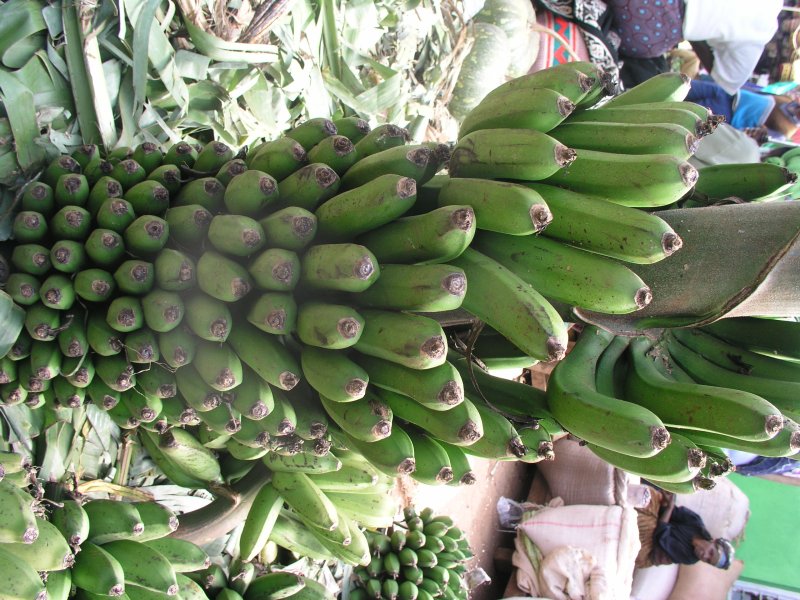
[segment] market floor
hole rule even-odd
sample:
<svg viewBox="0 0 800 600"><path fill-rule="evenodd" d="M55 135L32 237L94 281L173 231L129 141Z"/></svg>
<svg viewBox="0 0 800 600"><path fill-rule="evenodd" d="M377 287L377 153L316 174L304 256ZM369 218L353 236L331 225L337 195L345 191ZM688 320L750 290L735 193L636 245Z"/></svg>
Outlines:
<svg viewBox="0 0 800 600"><path fill-rule="evenodd" d="M495 574L494 553L501 541L507 541L512 534L500 531L496 507L498 499L502 496L516 500L526 498L535 468L524 463L474 459L470 458L479 481L475 485L454 487L448 486L435 487L417 484L408 478L400 484L407 503L412 503L419 509L430 507L438 514L448 514L465 533L475 554L471 567L482 567L492 579L492 583L482 585L472 592L469 600L496 600L502 597L507 581L505 576Z"/></svg>

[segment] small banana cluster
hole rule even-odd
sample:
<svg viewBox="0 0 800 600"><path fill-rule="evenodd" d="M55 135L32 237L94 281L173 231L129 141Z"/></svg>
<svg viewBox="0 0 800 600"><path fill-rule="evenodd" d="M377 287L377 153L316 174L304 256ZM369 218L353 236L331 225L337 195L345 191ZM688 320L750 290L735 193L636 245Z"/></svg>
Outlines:
<svg viewBox="0 0 800 600"><path fill-rule="evenodd" d="M303 556L321 560L336 559L354 566L369 563L369 550L366 536L361 527L377 528L390 526L399 510L399 502L394 492L395 479L379 473L363 456L351 450L337 448L320 460L309 462L292 457L292 461L277 461L269 463L272 470L271 480L261 485L247 514L239 540L239 558L245 563L270 555L269 542Z"/></svg>
<svg viewBox="0 0 800 600"><path fill-rule="evenodd" d="M64 600L68 598L125 597L135 600L172 596L202 600L208 599L203 589L192 577L210 566L209 556L198 545L168 536L179 527L177 517L171 510L155 502L127 502L107 500L91 500L85 503L69 499L59 503L48 513L43 504L7 477L0 480L0 511L3 516L0 532L0 570L3 574L3 597L12 599ZM4 457L3 465L8 473L12 472L13 463Z"/></svg>
<svg viewBox="0 0 800 600"><path fill-rule="evenodd" d="M468 598L468 591L464 576L467 571L466 561L473 557L468 542L459 528L454 525L452 518L445 515L434 516L432 509L424 508L418 515L413 506L404 509L404 520L396 523L384 533L379 531L368 532L370 559L368 564L354 569L349 597L354 600L373 598L391 600L428 600L439 597L446 599Z"/></svg>
<svg viewBox="0 0 800 600"><path fill-rule="evenodd" d="M551 412L567 431L584 440L597 456L621 469L643 477L665 489L681 493L713 487L715 478L732 472L732 466L723 449L741 450L763 456L782 457L800 454L800 429L798 425L797 364L779 357L779 339L788 342L800 332L796 322L750 318L730 318L696 329L667 329L658 341L644 337L624 338L587 325L570 354L555 367L548 382L547 399ZM784 346L792 358L798 352L788 343Z"/></svg>

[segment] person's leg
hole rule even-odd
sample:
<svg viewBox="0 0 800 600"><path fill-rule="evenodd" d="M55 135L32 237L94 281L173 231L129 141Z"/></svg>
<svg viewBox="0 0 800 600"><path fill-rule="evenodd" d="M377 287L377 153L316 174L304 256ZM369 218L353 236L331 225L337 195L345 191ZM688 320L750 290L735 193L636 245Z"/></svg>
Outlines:
<svg viewBox="0 0 800 600"><path fill-rule="evenodd" d="M639 58L649 58L661 56L682 41L682 4L680 0L607 0L607 4L613 15L613 26L621 39L619 55Z"/></svg>

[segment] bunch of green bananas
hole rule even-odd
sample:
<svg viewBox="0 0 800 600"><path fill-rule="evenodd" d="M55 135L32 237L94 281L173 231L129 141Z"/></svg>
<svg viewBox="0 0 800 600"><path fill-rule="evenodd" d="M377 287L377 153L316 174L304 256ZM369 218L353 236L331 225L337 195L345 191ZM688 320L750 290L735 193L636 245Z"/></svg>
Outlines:
<svg viewBox="0 0 800 600"><path fill-rule="evenodd" d="M715 478L730 473L733 468L723 449L739 450L772 457L796 456L800 451L800 432L797 395L798 367L792 360L782 360L777 352L783 341L790 357L796 355L797 322L751 318L730 318L696 329L670 329L657 341L644 337L619 337L590 325L583 330L572 352L556 366L548 382L547 399L551 412L566 430L584 440L596 455L621 469L639 475L664 488L682 493L713 487Z"/></svg>
<svg viewBox="0 0 800 600"><path fill-rule="evenodd" d="M209 554L191 542L168 537L178 526L178 519L171 510L155 502L127 502L107 500L91 500L85 503L69 499L57 504L50 510L7 476L0 483L0 510L3 516L0 532L0 563L4 584L3 596L8 598L64 600L68 598L123 597L139 600L177 595L200 600L208 598L202 588L192 577L210 566ZM13 471L12 457L4 457L3 466L7 474L22 471Z"/></svg>
<svg viewBox="0 0 800 600"><path fill-rule="evenodd" d="M394 492L395 480L375 469L369 461L357 452L338 447L324 457L309 460L299 455L288 457L271 453L264 460L272 471L271 479L261 485L248 512L239 538L238 556L245 564L274 552L268 546L269 541L298 555L321 560L336 559L353 566L369 563L369 551L363 527L374 528L390 526L399 510L399 501Z"/></svg>
<svg viewBox="0 0 800 600"><path fill-rule="evenodd" d="M356 600L372 598L391 600L428 600L438 597L447 599L468 598L468 591L464 576L468 569L465 563L473 557L468 542L459 528L454 525L452 518L445 515L434 516L432 509L426 508L417 513L412 505L404 510L404 520L384 532L378 531L368 533L371 560L364 566L354 569L349 598Z"/></svg>

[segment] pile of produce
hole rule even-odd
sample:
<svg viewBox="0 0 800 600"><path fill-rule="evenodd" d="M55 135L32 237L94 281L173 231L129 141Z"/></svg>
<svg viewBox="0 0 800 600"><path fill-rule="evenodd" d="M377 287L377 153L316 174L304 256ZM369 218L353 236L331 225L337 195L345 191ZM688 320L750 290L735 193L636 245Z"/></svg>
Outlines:
<svg viewBox="0 0 800 600"><path fill-rule="evenodd" d="M388 551L375 530L394 527L389 544L405 568L425 545L401 547L394 482L402 474L428 485L469 485L476 481L469 457L536 462L553 458L552 438L567 432L584 439L602 458L672 489L691 490L728 469L722 450L741 440L787 455L797 451L796 406L788 391L731 390L733 379L720 383L682 348L695 348L683 331L668 332L654 351L644 337L631 340L587 326L568 355L569 328L580 310L612 315L635 314L654 299L636 267L668 260L683 247L681 238L660 214L703 186L704 176L686 161L718 121L706 109L682 101L688 82L677 73L657 77L597 107L608 93L605 75L589 63L571 63L509 81L492 91L466 115L455 145L410 142L407 130L387 123L373 128L359 117L308 119L279 137L238 150L222 142L159 144L148 142L107 152L92 144L57 158L19 191L8 262L0 366L0 412L16 424L37 422L36 434L21 435L17 425L5 435L2 461L8 481L60 503L81 489L78 440L103 417L124 437L113 483L127 487L131 457L126 445L134 440L165 479L183 488L208 490L216 498L209 506L179 516L163 534L200 545L237 531L229 547L237 569L210 565L198 576L207 595L243 596L326 597L331 594L278 569L244 585L234 571L251 572L276 545L313 559L366 568L358 579L370 593L415 595L412 587L433 579L445 596L464 597L461 584L449 586L442 568L400 581L368 567ZM518 362L557 361L547 392L483 372L479 361L485 338ZM470 555L449 523L407 513L405 538L451 538L446 561L457 574ZM644 404L658 386L694 416L710 385L721 386L703 424L682 421ZM41 465L50 448L64 448L62 470L45 469L42 487L24 474L23 464ZM443 324L454 310L467 322L485 324L486 335L451 336ZM669 355L680 367L661 368L650 357ZM765 368L764 380L774 385L780 368ZM761 186L769 196L786 178ZM122 513L138 506L117 502Z"/></svg>
<svg viewBox="0 0 800 600"><path fill-rule="evenodd" d="M465 561L473 556L463 532L455 526L452 519L445 515L435 515L431 509L425 508L417 514L415 508L411 506L403 510L404 519L385 531L370 532L368 536L372 557L369 563L354 570L354 587L349 590L351 600L364 600L370 598L393 598L401 600L429 600L436 597L449 598L467 598L467 585L463 579L466 572Z"/></svg>

